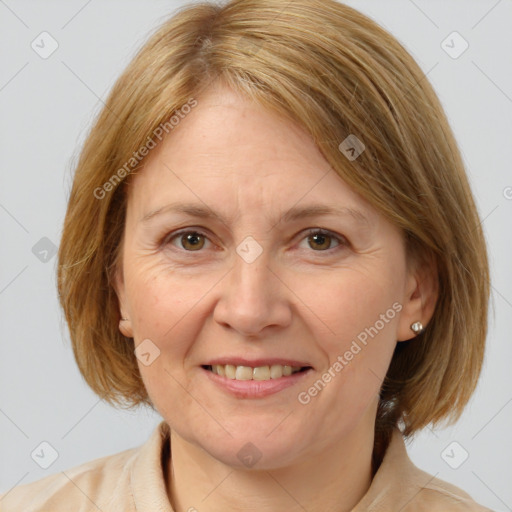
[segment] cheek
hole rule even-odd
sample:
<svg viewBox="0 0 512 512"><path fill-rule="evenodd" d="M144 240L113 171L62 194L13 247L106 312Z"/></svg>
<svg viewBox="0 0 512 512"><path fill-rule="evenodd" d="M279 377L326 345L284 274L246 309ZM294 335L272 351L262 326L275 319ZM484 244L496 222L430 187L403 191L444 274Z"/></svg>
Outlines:
<svg viewBox="0 0 512 512"><path fill-rule="evenodd" d="M328 327L317 334L316 340L319 349L323 352L325 364L319 371L319 377L322 382L313 383L313 388L301 390L304 394L300 398L301 403L311 400L324 405L327 423L339 423L341 413L347 421L355 421L376 397L386 373L396 345L396 333L401 305L399 301L400 276L397 271L395 277L392 272L384 272L382 265L379 272L370 272L368 268L363 271L345 270L328 279L323 280L323 287L317 287L322 293L313 293L305 282L302 292L310 300L306 303Z"/></svg>
<svg viewBox="0 0 512 512"><path fill-rule="evenodd" d="M175 356L186 353L200 326L200 321L193 321L202 310L202 301L207 299L208 294L219 280L219 276L214 273L202 273L200 277L191 275L185 272L173 270L162 264L143 265L127 267L129 271L126 278L127 293L130 298L133 330L136 344L148 338L158 345L162 352L171 352Z"/></svg>
<svg viewBox="0 0 512 512"><path fill-rule="evenodd" d="M138 367L146 389L156 409L165 419L174 417L166 408L170 407L194 411L196 406L188 393L183 390L188 387L184 365L189 351L198 335L200 322L194 321L201 305L198 302L213 285L212 278L194 279L158 266L141 266L127 273L126 286L130 301L135 346L149 346L149 352L158 354L150 364L144 364L144 358L138 358ZM159 349L153 349L152 342Z"/></svg>
<svg viewBox="0 0 512 512"><path fill-rule="evenodd" d="M305 394L301 395L302 404L309 399L325 404L325 424L339 424L341 412L347 421L357 420L370 403L376 398L390 362L396 343L396 330L401 305L399 301L400 276L398 271L394 277L392 272L384 272L380 266L380 272L346 270L324 281L323 292L309 295L310 300L308 304L330 329L316 339L319 347L325 355L325 367L320 369L319 376L323 382L328 381L324 387L320 381L311 388L302 390ZM307 292L306 285L303 293Z"/></svg>
<svg viewBox="0 0 512 512"><path fill-rule="evenodd" d="M324 327L322 337L325 349L329 352L342 349L352 340L359 336L364 341L365 333L371 330L375 337L380 335L387 336L395 327L398 315L397 311L398 307L392 305L398 302L399 279L394 282L382 271L373 273L346 269L318 280L304 281L298 294L308 299L303 301L321 321ZM375 333L374 327L380 332Z"/></svg>

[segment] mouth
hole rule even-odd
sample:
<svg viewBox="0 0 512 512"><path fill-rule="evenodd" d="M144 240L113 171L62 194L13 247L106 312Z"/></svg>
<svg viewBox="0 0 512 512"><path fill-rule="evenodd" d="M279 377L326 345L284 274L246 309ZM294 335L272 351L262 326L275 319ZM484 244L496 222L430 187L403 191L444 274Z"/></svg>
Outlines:
<svg viewBox="0 0 512 512"><path fill-rule="evenodd" d="M265 360L251 361L240 359L235 360L229 359L218 360L208 365L201 365L201 370L211 383L225 393L238 399L262 399L300 385L304 386L304 382L308 375L315 370L312 366L295 361L279 360Z"/></svg>
<svg viewBox="0 0 512 512"><path fill-rule="evenodd" d="M275 364L253 366L245 365L223 364L213 364L211 365L202 365L202 368L212 373L231 380L246 381L252 380L257 381L267 381L281 379L299 373L304 373L311 369L311 366L302 366Z"/></svg>

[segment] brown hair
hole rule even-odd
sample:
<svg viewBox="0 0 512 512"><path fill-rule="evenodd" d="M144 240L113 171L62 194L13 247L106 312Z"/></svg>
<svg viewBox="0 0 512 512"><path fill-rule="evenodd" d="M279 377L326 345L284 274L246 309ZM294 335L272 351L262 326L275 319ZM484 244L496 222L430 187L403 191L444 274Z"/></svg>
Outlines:
<svg viewBox="0 0 512 512"><path fill-rule="evenodd" d="M357 10L332 0L295 0L284 7L282 0L234 0L222 6L202 2L182 9L156 31L118 80L85 143L75 172L59 252L58 291L69 327L77 364L88 385L105 400L123 406L150 402L140 376L132 342L118 331L119 305L112 283L119 259L126 206L126 179L111 187L113 176L122 177L143 165L132 157L180 107L218 80L268 108L287 116L307 130L335 171L389 220L403 230L409 254L434 260L438 273L439 295L434 314L425 331L410 342L398 343L382 389L376 424L376 453L383 453L392 428L401 422L405 436L441 419L457 420L474 389L482 366L487 325L489 274L485 241L458 147L436 94L415 61L395 38ZM365 143L366 150L350 164L338 146L351 133Z"/></svg>

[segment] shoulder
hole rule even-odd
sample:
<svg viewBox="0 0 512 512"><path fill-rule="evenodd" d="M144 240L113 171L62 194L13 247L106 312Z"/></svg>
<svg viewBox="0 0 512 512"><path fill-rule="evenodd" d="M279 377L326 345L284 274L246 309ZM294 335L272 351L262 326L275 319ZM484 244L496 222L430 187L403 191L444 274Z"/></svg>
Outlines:
<svg viewBox="0 0 512 512"><path fill-rule="evenodd" d="M417 468L416 469L418 477L429 478L429 482L419 489L418 496L422 508L413 510L422 510L446 512L446 511L461 512L492 512L492 510L475 502L469 494L460 488L446 481L436 478Z"/></svg>
<svg viewBox="0 0 512 512"><path fill-rule="evenodd" d="M407 452L404 438L399 430L395 429L381 464L373 479L369 491L354 510L356 512L399 510L405 512L492 512L492 510L475 502L469 494L455 485L435 477L417 467L410 459Z"/></svg>
<svg viewBox="0 0 512 512"><path fill-rule="evenodd" d="M26 511L35 512L66 512L71 509L82 510L111 510L103 508L111 501L113 494L130 495L130 467L140 448L133 448L116 454L97 459L28 484L18 486L0 496L0 509L4 512Z"/></svg>

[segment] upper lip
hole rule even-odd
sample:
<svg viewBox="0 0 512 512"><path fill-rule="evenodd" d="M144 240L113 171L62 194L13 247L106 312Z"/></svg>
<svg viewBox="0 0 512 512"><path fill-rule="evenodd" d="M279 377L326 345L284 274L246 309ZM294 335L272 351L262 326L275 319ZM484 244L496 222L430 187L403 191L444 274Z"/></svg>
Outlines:
<svg viewBox="0 0 512 512"><path fill-rule="evenodd" d="M313 367L308 362L293 360L285 358L267 358L249 359L242 357L219 357L204 364L207 365L225 365L242 366L257 367L277 365L300 367Z"/></svg>

